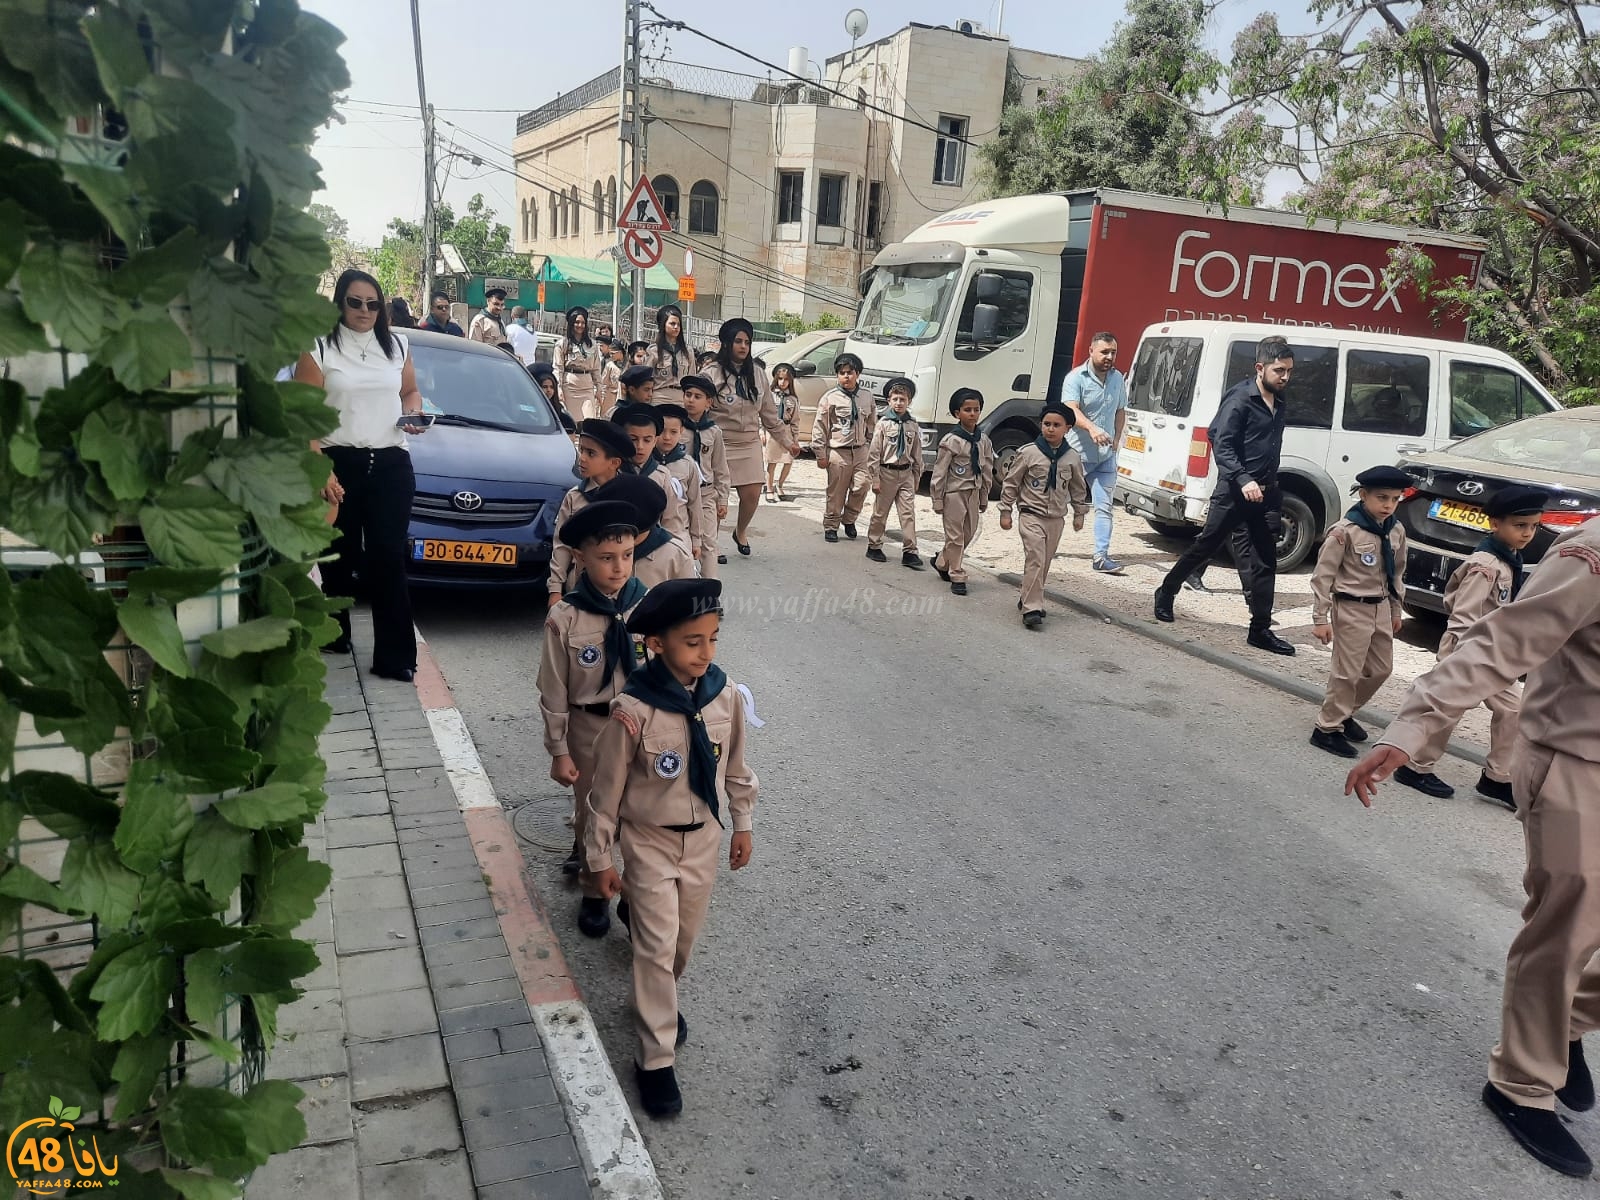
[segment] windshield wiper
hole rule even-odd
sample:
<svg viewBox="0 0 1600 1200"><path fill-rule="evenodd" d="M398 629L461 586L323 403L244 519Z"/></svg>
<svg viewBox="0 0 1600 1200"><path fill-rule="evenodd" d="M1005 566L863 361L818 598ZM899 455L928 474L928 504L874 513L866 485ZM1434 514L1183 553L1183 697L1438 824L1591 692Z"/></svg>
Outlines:
<svg viewBox="0 0 1600 1200"><path fill-rule="evenodd" d="M888 334L879 339L880 343L895 345L914 345L918 344L918 339L906 335L898 334Z"/></svg>
<svg viewBox="0 0 1600 1200"><path fill-rule="evenodd" d="M435 424L450 424L468 427L513 432L523 432L515 426L459 414L443 413L435 417Z"/></svg>

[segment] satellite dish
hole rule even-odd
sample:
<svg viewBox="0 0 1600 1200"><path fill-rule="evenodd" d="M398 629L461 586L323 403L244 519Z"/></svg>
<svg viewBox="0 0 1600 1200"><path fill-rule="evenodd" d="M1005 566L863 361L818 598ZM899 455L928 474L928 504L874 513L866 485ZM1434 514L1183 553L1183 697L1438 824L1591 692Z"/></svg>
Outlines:
<svg viewBox="0 0 1600 1200"><path fill-rule="evenodd" d="M852 8L845 16L845 30L852 39L858 40L866 34L868 27L868 15L862 8Z"/></svg>

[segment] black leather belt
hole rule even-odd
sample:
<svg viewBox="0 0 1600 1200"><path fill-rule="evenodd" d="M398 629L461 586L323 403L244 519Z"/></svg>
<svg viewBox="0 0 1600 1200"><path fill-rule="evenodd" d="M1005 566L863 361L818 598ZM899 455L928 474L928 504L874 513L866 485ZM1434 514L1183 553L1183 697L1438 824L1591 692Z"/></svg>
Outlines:
<svg viewBox="0 0 1600 1200"><path fill-rule="evenodd" d="M1043 511L1026 508L1019 505L1017 510L1021 513L1033 516L1040 519L1052 519L1049 514Z"/></svg>
<svg viewBox="0 0 1600 1200"><path fill-rule="evenodd" d="M673 832L688 833L697 831L704 827L704 822L697 822L692 824L664 826L664 828Z"/></svg>
<svg viewBox="0 0 1600 1200"><path fill-rule="evenodd" d="M1375 606L1384 603L1388 597L1382 596L1373 597L1357 595L1343 592L1334 592L1334 600L1354 602Z"/></svg>
<svg viewBox="0 0 1600 1200"><path fill-rule="evenodd" d="M572 706L588 714L603 717L609 717L611 709L609 702L589 704L580 704Z"/></svg>
<svg viewBox="0 0 1600 1200"><path fill-rule="evenodd" d="M912 463L907 462L902 464L882 464L882 469L887 470L899 471L912 469Z"/></svg>

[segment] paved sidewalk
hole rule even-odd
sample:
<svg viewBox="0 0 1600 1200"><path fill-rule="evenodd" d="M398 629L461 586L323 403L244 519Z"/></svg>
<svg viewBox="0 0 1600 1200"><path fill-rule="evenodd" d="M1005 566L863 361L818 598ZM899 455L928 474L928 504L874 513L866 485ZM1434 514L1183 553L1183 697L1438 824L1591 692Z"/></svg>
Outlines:
<svg viewBox="0 0 1600 1200"><path fill-rule="evenodd" d="M326 697L335 714L322 739L329 800L309 839L313 857L333 865L332 885L299 935L317 942L322 965L304 981L305 996L280 1011L281 1041L268 1063L268 1076L296 1081L305 1092L306 1143L272 1160L247 1184L246 1200L289 1200L313 1188L388 1200L474 1195L489 1200L588 1200L592 1189L536 1023L473 840L415 686L372 678L356 668L370 656L370 619L357 613L355 658L330 658Z"/></svg>

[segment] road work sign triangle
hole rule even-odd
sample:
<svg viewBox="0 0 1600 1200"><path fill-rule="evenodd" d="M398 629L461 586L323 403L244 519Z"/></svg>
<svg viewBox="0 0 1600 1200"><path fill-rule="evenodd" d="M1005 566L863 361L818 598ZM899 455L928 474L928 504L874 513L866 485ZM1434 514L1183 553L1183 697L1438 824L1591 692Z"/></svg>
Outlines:
<svg viewBox="0 0 1600 1200"><path fill-rule="evenodd" d="M630 193L626 202L619 211L618 228L624 230L650 230L665 231L671 228L659 199L647 177L641 175Z"/></svg>

